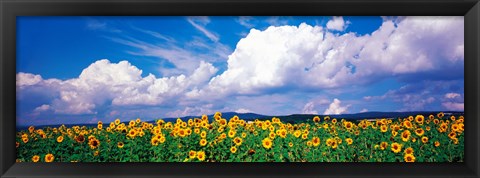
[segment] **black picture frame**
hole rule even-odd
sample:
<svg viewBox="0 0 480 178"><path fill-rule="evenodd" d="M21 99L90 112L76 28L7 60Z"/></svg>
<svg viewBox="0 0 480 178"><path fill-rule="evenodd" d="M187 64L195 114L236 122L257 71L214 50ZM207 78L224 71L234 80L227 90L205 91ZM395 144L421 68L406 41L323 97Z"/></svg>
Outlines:
<svg viewBox="0 0 480 178"><path fill-rule="evenodd" d="M479 61L480 21L480 3L476 0L411 0L407 1L395 0L296 0L185 0L101 0L97 1L59 0L0 0L0 12L1 26L0 37L1 41L0 57L0 173L1 177L141 177L267 177L453 177L479 177L480 143L479 107L480 97L479 93L480 69ZM16 71L16 16L127 16L154 16L175 15L185 16L208 15L230 15L234 16L243 15L269 15L308 16L339 15L343 16L358 15L409 16L465 16L465 21L465 161L460 163L417 163L411 164L389 163L48 163L37 164L29 163L15 163L16 155L15 151Z"/></svg>

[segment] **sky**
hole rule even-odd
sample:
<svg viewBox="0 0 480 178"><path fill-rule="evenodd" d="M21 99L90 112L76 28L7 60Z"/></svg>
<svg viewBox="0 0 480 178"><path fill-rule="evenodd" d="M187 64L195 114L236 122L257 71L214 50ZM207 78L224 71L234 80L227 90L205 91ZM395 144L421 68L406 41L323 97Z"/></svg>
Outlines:
<svg viewBox="0 0 480 178"><path fill-rule="evenodd" d="M142 17L103 17L99 16L77 17L25 17L17 17L17 58L16 62L17 114L17 125L68 124L106 122L116 119L127 120L138 118L145 120L211 114L217 111L224 112L255 113L269 115L310 114L328 115L376 111L464 111L464 16L434 17L369 17L365 16L341 17L263 16L259 17L239 16L186 17L182 16Z"/></svg>

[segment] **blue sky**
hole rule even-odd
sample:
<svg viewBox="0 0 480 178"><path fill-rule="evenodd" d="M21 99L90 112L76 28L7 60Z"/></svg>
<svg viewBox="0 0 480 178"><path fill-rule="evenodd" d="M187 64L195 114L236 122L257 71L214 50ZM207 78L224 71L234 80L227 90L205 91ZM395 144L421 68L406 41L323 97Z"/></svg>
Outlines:
<svg viewBox="0 0 480 178"><path fill-rule="evenodd" d="M147 120L160 118L207 114L217 111L255 112L260 114L279 115L304 113L317 114L336 114L372 111L445 111L450 110L463 111L464 93L463 17L268 17L177 17L17 17L17 125L29 125L70 123L88 123L100 120L111 121L117 118L127 120L139 117Z"/></svg>

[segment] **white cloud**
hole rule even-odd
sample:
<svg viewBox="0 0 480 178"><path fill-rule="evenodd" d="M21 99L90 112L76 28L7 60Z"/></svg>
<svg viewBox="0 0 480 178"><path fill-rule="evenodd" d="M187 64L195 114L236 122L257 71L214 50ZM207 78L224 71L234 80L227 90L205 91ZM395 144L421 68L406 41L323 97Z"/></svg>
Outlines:
<svg viewBox="0 0 480 178"><path fill-rule="evenodd" d="M346 23L343 18L343 17L339 16L341 17L333 17L332 20L329 20L326 25L327 29L332 30L340 31L344 31L349 23L348 20Z"/></svg>
<svg viewBox="0 0 480 178"><path fill-rule="evenodd" d="M189 17L188 16L187 21L198 30L201 32L211 40L215 42L218 42L220 38L219 35L206 29L206 27L205 26L211 21L207 18L209 17L201 16L203 17Z"/></svg>
<svg viewBox="0 0 480 178"><path fill-rule="evenodd" d="M319 113L315 110L315 106L314 102L309 102L307 103L306 103L302 111L302 114L317 114Z"/></svg>
<svg viewBox="0 0 480 178"><path fill-rule="evenodd" d="M360 113L363 113L368 112L368 109L365 108L361 110Z"/></svg>
<svg viewBox="0 0 480 178"><path fill-rule="evenodd" d="M19 72L16 76L16 87L22 87L29 86L37 84L43 80L41 76L39 75L34 75L34 74Z"/></svg>
<svg viewBox="0 0 480 178"><path fill-rule="evenodd" d="M177 110L170 112L169 112L165 115L168 117L175 117L194 116L199 116L205 114L212 114L216 111L212 110L213 104L206 104L208 105L200 106L188 106L186 107L182 110Z"/></svg>
<svg viewBox="0 0 480 178"><path fill-rule="evenodd" d="M341 101L339 99L335 98L333 101L325 111L324 114L327 115L334 115L343 114L348 112L347 109L352 105L342 106L341 105Z"/></svg>
<svg viewBox="0 0 480 178"><path fill-rule="evenodd" d="M450 102L445 102L441 104L443 105L442 106L451 111L464 111L464 103Z"/></svg>
<svg viewBox="0 0 480 178"><path fill-rule="evenodd" d="M251 22L253 19L253 17L247 16L240 16L236 21L241 25L247 28L253 28L254 26Z"/></svg>
<svg viewBox="0 0 480 178"><path fill-rule="evenodd" d="M127 51L127 53L140 56L150 56L162 59L162 60L150 61L159 65L159 72L164 76L174 76L182 74L189 75L196 69L199 67L199 61L205 61L211 63L223 62L231 52L231 49L227 46L219 42L212 42L206 41L200 38L194 38L192 41L188 42L181 46L172 40L167 40L167 43L163 44L154 44L128 37L117 38L113 37L105 37L115 42L132 47L139 51ZM174 65L174 69L170 66L165 66L166 63L170 63ZM165 38L170 39L171 37L161 35Z"/></svg>
<svg viewBox="0 0 480 178"><path fill-rule="evenodd" d="M267 17L266 22L269 24L273 26L277 26L286 25L288 24L288 17L274 16L272 16L268 18Z"/></svg>
<svg viewBox="0 0 480 178"><path fill-rule="evenodd" d="M50 105L48 105L44 104L34 109L35 112L41 112L46 111L50 109Z"/></svg>
<svg viewBox="0 0 480 178"><path fill-rule="evenodd" d="M461 51L463 44L463 17L408 17L400 21L385 20L380 28L371 34L361 36L351 33L340 35L333 34L318 26L311 26L303 23L298 26L288 26L270 27L263 31L251 29L249 34L238 42L235 51L228 58L228 69L211 80L208 87L200 89L199 93L221 95L238 94L257 94L271 88L281 88L285 86L303 86L297 89L331 89L346 86L366 84L378 81L388 77L407 77L411 74L425 73L437 74L446 68L463 69L463 56ZM425 80L421 77L438 76L436 75L416 75L410 80ZM460 71L456 77L462 77Z"/></svg>
<svg viewBox="0 0 480 178"><path fill-rule="evenodd" d="M241 109L238 109L234 112L239 113L251 113L253 112L249 110L244 108L239 108Z"/></svg>
<svg viewBox="0 0 480 178"><path fill-rule="evenodd" d="M57 113L68 114L92 114L96 113L96 108L110 102L114 106L149 105L160 105L167 104L165 100L181 97L192 88L194 88L206 83L217 70L212 64L201 61L198 68L189 76L182 75L169 77L156 78L152 73L145 77L141 77L142 71L125 60L118 63L113 63L104 59L95 62L82 71L79 77L63 81L53 79L38 81L39 76L21 73L17 74L17 83L35 85L42 85L48 87L53 92L58 92L58 97L53 100L49 108ZM31 82L33 77L35 82Z"/></svg>
<svg viewBox="0 0 480 178"><path fill-rule="evenodd" d="M452 99L462 96L460 94L456 93L447 93L447 95L446 93L444 97L448 99Z"/></svg>

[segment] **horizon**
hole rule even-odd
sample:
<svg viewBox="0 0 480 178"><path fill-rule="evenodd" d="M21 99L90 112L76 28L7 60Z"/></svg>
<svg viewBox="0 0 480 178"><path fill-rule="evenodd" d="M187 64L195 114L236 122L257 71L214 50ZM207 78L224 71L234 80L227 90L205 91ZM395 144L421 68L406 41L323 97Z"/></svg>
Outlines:
<svg viewBox="0 0 480 178"><path fill-rule="evenodd" d="M464 111L464 16L438 17L284 17L109 17L25 17L17 17L17 125L59 124L109 122L117 118L124 119L139 118L147 120L193 116L218 112L252 113L269 116L299 114L327 115L354 114L369 112L411 112L415 110L430 111Z"/></svg>

